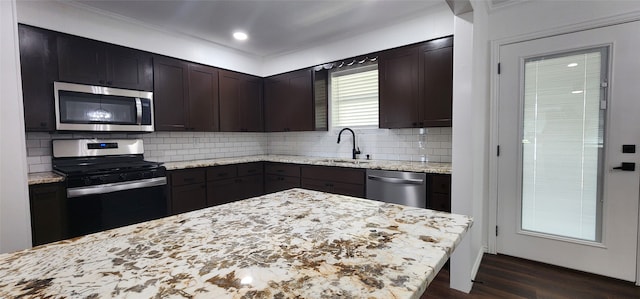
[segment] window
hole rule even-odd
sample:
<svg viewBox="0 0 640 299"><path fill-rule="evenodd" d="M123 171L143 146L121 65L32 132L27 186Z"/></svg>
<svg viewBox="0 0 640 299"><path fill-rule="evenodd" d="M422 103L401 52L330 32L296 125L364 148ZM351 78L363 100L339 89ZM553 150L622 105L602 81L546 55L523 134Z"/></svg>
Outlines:
<svg viewBox="0 0 640 299"><path fill-rule="evenodd" d="M330 76L331 123L332 127L374 126L378 128L378 71L377 64L376 64L332 72Z"/></svg>

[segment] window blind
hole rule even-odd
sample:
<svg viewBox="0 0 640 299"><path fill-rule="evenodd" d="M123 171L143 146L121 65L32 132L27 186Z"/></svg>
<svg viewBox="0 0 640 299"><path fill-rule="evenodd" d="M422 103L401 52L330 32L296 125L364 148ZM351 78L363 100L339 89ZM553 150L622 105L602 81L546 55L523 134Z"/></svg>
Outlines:
<svg viewBox="0 0 640 299"><path fill-rule="evenodd" d="M374 126L378 127L378 69L376 64L342 71L333 72L330 77L331 99L331 123L333 127Z"/></svg>

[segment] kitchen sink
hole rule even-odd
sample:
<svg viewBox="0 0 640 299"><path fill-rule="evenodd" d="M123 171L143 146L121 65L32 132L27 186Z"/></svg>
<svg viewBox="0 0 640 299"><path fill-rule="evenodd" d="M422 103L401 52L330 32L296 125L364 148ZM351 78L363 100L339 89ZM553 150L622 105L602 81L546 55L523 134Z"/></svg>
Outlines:
<svg viewBox="0 0 640 299"><path fill-rule="evenodd" d="M333 163L339 163L358 164L364 164L369 163L372 161L363 160L343 159L322 159L317 161L320 161L318 162Z"/></svg>

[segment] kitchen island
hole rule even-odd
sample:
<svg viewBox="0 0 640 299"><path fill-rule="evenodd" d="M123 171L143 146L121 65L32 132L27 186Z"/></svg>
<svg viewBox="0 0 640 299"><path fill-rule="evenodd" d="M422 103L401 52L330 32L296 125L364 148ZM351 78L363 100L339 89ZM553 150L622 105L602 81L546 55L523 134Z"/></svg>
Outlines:
<svg viewBox="0 0 640 299"><path fill-rule="evenodd" d="M470 217L300 189L284 191L67 240L0 256L0 298L20 297L145 298L157 297L168 298L326 298L333 297L356 298L419 298L472 224Z"/></svg>

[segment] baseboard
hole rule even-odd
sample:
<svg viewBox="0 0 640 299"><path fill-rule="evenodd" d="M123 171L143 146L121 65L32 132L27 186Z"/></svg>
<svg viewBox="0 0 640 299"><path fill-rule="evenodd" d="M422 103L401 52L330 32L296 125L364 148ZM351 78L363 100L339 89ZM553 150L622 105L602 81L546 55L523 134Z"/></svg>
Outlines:
<svg viewBox="0 0 640 299"><path fill-rule="evenodd" d="M483 246L482 248L483 249L479 251L474 263L471 269L471 279L474 280L478 272L484 253L489 249Z"/></svg>

